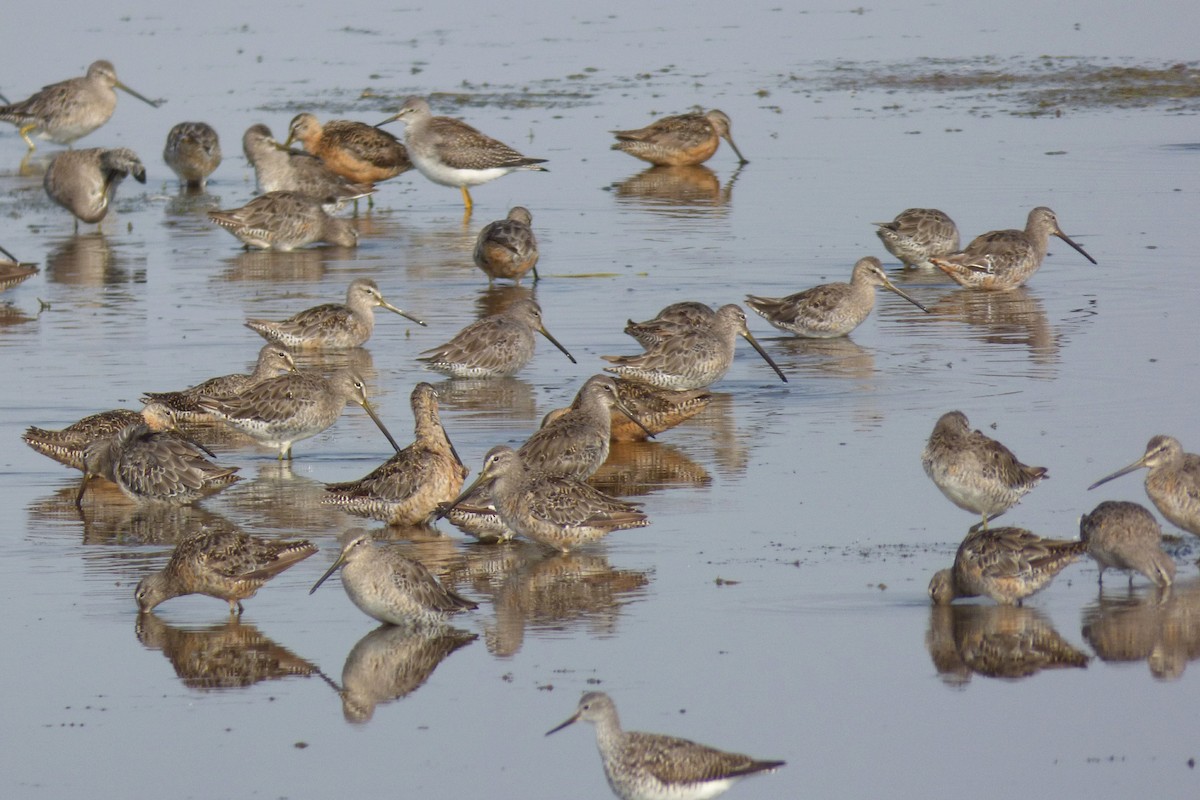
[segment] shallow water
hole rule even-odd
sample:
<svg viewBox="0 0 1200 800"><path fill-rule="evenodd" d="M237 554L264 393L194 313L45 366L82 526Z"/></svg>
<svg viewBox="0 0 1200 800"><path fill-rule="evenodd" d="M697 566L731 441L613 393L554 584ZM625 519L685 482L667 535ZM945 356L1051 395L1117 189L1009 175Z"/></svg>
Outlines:
<svg viewBox="0 0 1200 800"><path fill-rule="evenodd" d="M114 119L79 146L129 145L144 158L149 182L124 184L100 236L47 201L36 168L55 147L43 144L24 175L20 138L0 130L0 243L44 272L5 294L1 317L0 500L10 512L0 576L6 693L0 773L5 796L315 796L394 793L437 797L608 796L589 730L541 735L572 712L580 692L599 688L614 696L626 724L789 762L778 774L746 780L730 796L943 796L965 785L977 796L1182 796L1193 791L1196 579L1192 539L1177 545L1180 581L1169 604L1154 606L1140 577L1131 596L1119 576L1099 595L1092 564L1074 565L1023 610L930 610L924 589L973 520L944 500L920 469L919 453L936 417L953 407L1053 476L1004 519L1046 535L1076 536L1078 516L1105 498L1147 501L1135 475L1086 493L1087 484L1138 457L1151 434L1172 433L1195 451L1193 386L1200 355L1190 234L1196 215L1195 113L1166 104L1031 116L1011 94L834 89L828 73L995 55L1018 68L1046 54L1164 64L1193 57L1194 7L1147 16L1110 2L1024 5L999 18L985 4L700 8L686 19L639 4L578 13L548 2L513 11L374 8L342 21L306 5L267 15L227 3L109 16L95 4L54 16L13 8L0 88L12 100L108 57L135 90L170 101L157 111L123 95ZM406 546L482 605L456 623L468 636L423 642L390 637L352 606L333 579L311 598L305 592L332 559L339 533L362 522L319 505L322 483L364 475L390 451L366 415L351 408L331 431L299 445L290 469L253 447L218 449L248 480L190 510L139 510L97 491L80 514L70 505L78 477L21 445L24 426L60 427L87 414L248 366L261 342L240 323L340 298L354 276L374 277L390 300L429 322L427 330L385 313L355 365L365 370L384 420L402 443L409 427L408 392L418 379L444 386L444 423L473 472L493 444L519 442L613 353L634 352L621 324L684 298L720 304L846 278L857 257L884 254L869 223L921 204L946 209L966 236L1022 223L1030 207L1046 204L1099 262L1095 268L1060 243L1025 290L999 296L967 295L937 276L900 276L932 315L882 292L873 315L845 342L801 343L752 318L751 328L791 378L786 386L744 345L706 415L647 444L615 452L623 492L640 494L653 524L560 559L527 547L483 548L450 529ZM459 195L410 173L382 187L357 249L245 254L202 211L248 201L254 180L239 151L242 130L262 120L281 138L294 112L382 120L410 93L437 92L434 112L458 115L528 154L550 158L548 174L515 174L475 190L475 216L464 226ZM469 260L475 231L517 203L531 208L543 252L537 293L549 328L580 360L574 367L543 342L531 367L482 398L453 390L413 360L498 301ZM323 553L269 583L231 626L219 601L176 599L139 624L131 592L179 536L202 525L314 539ZM607 132L695 105L724 109L750 165L738 171L727 147L667 196L630 157L609 151ZM159 154L170 125L198 117L218 128L226 156L205 197L181 197ZM1019 626L1052 643L1069 666L1006 679L970 656L970 643Z"/></svg>

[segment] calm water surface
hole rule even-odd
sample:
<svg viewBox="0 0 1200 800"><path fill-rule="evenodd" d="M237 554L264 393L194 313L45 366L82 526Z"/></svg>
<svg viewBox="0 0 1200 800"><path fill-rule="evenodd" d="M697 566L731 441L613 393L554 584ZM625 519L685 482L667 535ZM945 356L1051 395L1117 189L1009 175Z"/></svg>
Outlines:
<svg viewBox="0 0 1200 800"><path fill-rule="evenodd" d="M131 87L169 102L157 111L123 95L114 119L80 146L132 146L147 164L148 185L122 185L116 214L79 232L40 188L47 144L21 169L25 146L9 127L0 132L0 244L43 268L0 306L0 501L4 508L1 795L15 797L609 796L589 729L541 735L572 712L580 692L600 688L615 697L626 725L789 761L785 770L736 787L738 798L896 796L1063 797L1194 796L1199 590L1191 538L1177 546L1181 585L1162 605L1117 578L1099 595L1092 564L1074 565L1025 609L930 609L924 588L973 520L944 500L920 470L919 453L936 417L954 407L1053 476L1005 519L1047 535L1076 536L1078 516L1106 497L1146 501L1137 476L1086 493L1087 484L1138 457L1151 434L1173 433L1194 451L1199 329L1192 236L1197 212L1196 116L1163 107L1017 117L1009 100L940 93L827 90L829 70L989 55L1022 62L1047 54L1166 62L1193 58L1194 6L1149 16L1108 1L1055 6L1020 2L1004 17L990 4L697 8L684 18L632 4L577 12L549 2L512 8L371 7L334 20L323 6L290 5L268 14L237 5L10 10L0 89L13 100L108 57ZM449 636L419 641L376 628L337 587L306 595L354 519L320 506L321 483L361 476L389 454L374 425L355 409L281 468L267 451L228 446L218 452L248 479L195 509L139 510L97 491L79 515L70 504L78 476L23 447L18 435L29 424L58 428L87 414L248 366L261 342L240 323L340 298L354 276L374 277L391 300L430 322L427 330L384 314L367 349L350 357L374 386L378 409L398 439L407 438L411 386L424 378L443 386L445 424L474 472L492 444L519 442L613 353L634 352L621 324L681 299L721 303L844 279L859 256L884 254L869 225L909 206L936 205L954 216L965 236L1022 224L1029 209L1045 203L1100 263L1095 268L1060 243L1025 290L1001 296L966 295L935 275L903 278L932 315L882 293L875 314L847 340L813 344L779 337L759 319L750 325L791 378L785 386L744 346L707 414L647 445L618 448L599 480L643 501L654 524L561 559L527 547L483 548L451 530L404 545L482 605ZM381 120L412 93L444 92L433 104L550 163L550 174L516 174L475 190L475 216L464 225L458 193L409 174L382 187L358 249L246 254L202 212L245 203L255 188L239 142L248 125L265 121L281 139L294 113ZM413 360L499 301L469 261L475 231L517 203L531 208L543 253L537 294L550 329L580 360L574 367L545 345L526 372L480 396L445 384ZM162 564L174 540L201 525L313 538L323 552L269 584L235 625L210 598L176 599L139 623L131 595L138 577ZM649 185L637 161L609 150L607 132L698 105L727 111L748 167L723 147L685 189ZM205 197L181 197L159 154L168 128L183 119L205 119L220 131L226 156ZM1049 667L1020 678L972 656L995 638L1041 642Z"/></svg>

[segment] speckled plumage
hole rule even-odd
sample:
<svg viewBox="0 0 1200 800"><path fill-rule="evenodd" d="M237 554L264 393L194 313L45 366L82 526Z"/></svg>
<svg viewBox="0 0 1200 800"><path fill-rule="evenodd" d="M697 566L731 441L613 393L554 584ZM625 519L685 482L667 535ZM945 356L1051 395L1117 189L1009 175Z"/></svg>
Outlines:
<svg viewBox="0 0 1200 800"><path fill-rule="evenodd" d="M519 284L524 275L532 270L535 283L538 279L536 267L539 256L537 241L531 226L532 216L528 209L516 205L508 213L507 218L489 223L481 229L476 240L473 256L475 265L488 276L490 285L496 278L510 279Z"/></svg>
<svg viewBox="0 0 1200 800"><path fill-rule="evenodd" d="M952 568L939 571L931 580L928 591L934 604L947 604L958 598L986 596L1001 604L1020 605L1025 598L1044 588L1067 566L1085 554L1087 544L1081 541L1044 539L1022 528L1005 527L973 531L966 536L958 548Z"/></svg>
<svg viewBox="0 0 1200 800"><path fill-rule="evenodd" d="M22 262L1 246L0 253L5 257L0 259L0 292L17 286L40 271L34 263Z"/></svg>
<svg viewBox="0 0 1200 800"><path fill-rule="evenodd" d="M80 470L84 469L84 453L87 447L94 442L114 435L126 427L145 421L143 414L137 411L124 409L114 409L90 415L60 430L50 430L31 426L21 435L24 442L37 452L69 467ZM170 427L166 423L159 428Z"/></svg>
<svg viewBox="0 0 1200 800"><path fill-rule="evenodd" d="M1158 435L1149 440L1142 458L1089 486L1089 490L1143 467L1149 470L1145 480L1145 491L1162 515L1177 526L1194 535L1200 536L1200 455L1185 452L1177 439L1164 435Z"/></svg>
<svg viewBox="0 0 1200 800"><path fill-rule="evenodd" d="M705 327L711 324L716 312L709 306L695 301L683 301L665 306L654 318L641 322L628 320L623 332L635 339L645 348L651 348L661 344L665 340L680 333Z"/></svg>
<svg viewBox="0 0 1200 800"><path fill-rule="evenodd" d="M959 249L960 239L957 227L953 220L941 210L930 208L910 208L899 213L893 221L871 223L878 226L876 233L887 251L899 259L905 268L935 269L930 257L946 257Z"/></svg>
<svg viewBox="0 0 1200 800"><path fill-rule="evenodd" d="M287 147L298 140L309 153L320 158L330 170L355 183L376 183L393 178L411 169L413 165L404 144L391 134L374 126L350 120L330 120L323 125L311 113L302 113L293 118L289 126L289 136L283 146Z"/></svg>
<svg viewBox="0 0 1200 800"><path fill-rule="evenodd" d="M285 148L274 139L269 128L262 124L254 124L243 135L243 151L254 169L259 190L265 193L280 191L295 192L320 202L327 211L337 210L350 201L370 196L376 190L372 183L356 183L329 169L321 159L311 154Z"/></svg>
<svg viewBox="0 0 1200 800"><path fill-rule="evenodd" d="M722 794L738 780L754 774L772 772L785 765L783 760L758 760L742 754L723 751L685 739L658 734L622 731L615 705L609 696L600 692L588 692L581 697L575 714L545 734L550 735L580 720L593 723L606 778L613 792L622 800L705 800Z"/></svg>
<svg viewBox="0 0 1200 800"><path fill-rule="evenodd" d="M615 409L611 413L610 439L619 442L644 441L647 437L646 431L656 435L677 426L707 409L713 395L705 389L676 391L661 389L637 382L616 378L617 395L638 420L638 425Z"/></svg>
<svg viewBox="0 0 1200 800"><path fill-rule="evenodd" d="M388 624L426 626L443 624L450 615L477 608L477 604L444 587L421 563L404 556L395 545L377 546L368 533L363 532L350 538L335 561L310 590L310 595L341 566L343 587L354 604L368 616Z"/></svg>
<svg viewBox="0 0 1200 800"><path fill-rule="evenodd" d="M463 121L449 117L433 116L427 101L421 97L409 96L395 115L379 124L400 120L405 122L404 140L413 164L426 178L437 184L460 188L467 211L474 205L467 188L493 180L516 170L547 171L541 164L547 160L524 156L510 147L483 134Z"/></svg>
<svg viewBox="0 0 1200 800"><path fill-rule="evenodd" d="M453 500L461 490L468 471L457 455L441 423L436 394L430 383L417 383L411 395L411 405L415 422L415 441L394 455L382 465L358 480L326 485L327 495L323 502L340 507L353 514L374 518L395 526L413 526L425 524L439 505Z"/></svg>
<svg viewBox="0 0 1200 800"><path fill-rule="evenodd" d="M186 538L178 544L166 566L160 571L147 576L140 581L135 592L135 599L141 613L148 612L167 599L188 594L201 594L228 601L231 614L241 614L241 601L253 596L269 579L317 552L317 547L306 541L267 540L238 532L215 532L203 531Z"/></svg>
<svg viewBox="0 0 1200 800"><path fill-rule="evenodd" d="M632 130L611 131L618 140L610 149L622 151L649 163L662 166L693 166L707 161L718 149L720 139L724 138L734 151L741 166L748 163L732 139L730 118L720 110L714 109L704 113L690 113L662 118L643 128Z"/></svg>
<svg viewBox="0 0 1200 800"><path fill-rule="evenodd" d="M951 411L939 418L921 456L926 473L944 495L958 507L982 515L982 527L1015 505L1047 475L1047 468L1030 466L1020 462L1012 452L1002 444L978 431L971 431L966 415L959 411Z"/></svg>
<svg viewBox="0 0 1200 800"><path fill-rule="evenodd" d="M782 381L787 382L787 378L749 331L743 310L737 304L728 304L718 309L707 326L682 330L676 335L670 336L641 354L630 356L601 356L615 365L604 370L621 377L676 391L704 388L723 377L732 364L737 335L746 338L767 363L773 368Z"/></svg>
<svg viewBox="0 0 1200 800"><path fill-rule="evenodd" d="M213 421L211 415L199 406L200 397L219 399L230 398L267 379L296 370L295 360L287 349L277 344L267 344L260 349L254 369L249 375L240 373L214 377L184 390L169 392L146 392L141 399L144 404L160 404L166 407L179 423Z"/></svg>
<svg viewBox="0 0 1200 800"><path fill-rule="evenodd" d="M1007 291L1023 285L1039 269L1046 254L1050 235L1057 236L1093 263L1098 263L1086 251L1067 236L1059 227L1055 213L1047 207L1036 207L1028 214L1026 229L1022 230L1011 229L992 231L976 237L963 251L942 257L932 257L931 262L963 287L994 291Z"/></svg>
<svg viewBox="0 0 1200 800"><path fill-rule="evenodd" d="M99 59L90 65L84 77L79 77L48 85L23 101L0 107L0 120L14 124L31 151L36 148L29 134L60 144L70 144L95 130L107 122L115 110L117 99L114 89L118 88L155 107L160 103L145 98L118 80L112 62Z"/></svg>
<svg viewBox="0 0 1200 800"><path fill-rule="evenodd" d="M174 126L168 133L163 154L164 160L186 187L203 189L209 176L214 172L221 162L222 154L217 132L205 122L182 122Z"/></svg>
<svg viewBox="0 0 1200 800"><path fill-rule="evenodd" d="M99 223L107 214L118 187L127 176L131 175L140 183L146 183L145 169L137 155L127 148L93 148L57 153L47 168L43 181L46 193L55 203L68 210L80 221L87 223Z"/></svg>
<svg viewBox="0 0 1200 800"><path fill-rule="evenodd" d="M319 349L345 349L361 346L371 337L375 322L374 308L382 307L423 326L424 322L386 301L375 280L360 278L350 282L344 304L324 304L306 309L282 321L273 321L261 319L248 319L245 325L269 341L296 350Z"/></svg>
<svg viewBox="0 0 1200 800"><path fill-rule="evenodd" d="M418 358L434 370L454 377L469 378L505 377L515 374L533 358L535 340L534 333L541 333L575 364L575 358L544 327L540 305L531 298L521 298L500 313L488 316L467 326L446 343L423 352Z"/></svg>
<svg viewBox="0 0 1200 800"><path fill-rule="evenodd" d="M1160 587L1171 586L1176 572L1174 561L1161 549L1162 531L1157 521L1149 511L1137 503L1118 501L1105 501L1080 519L1080 538L1087 544L1087 553L1099 564L1099 581L1102 585L1104 570L1110 568L1129 571L1132 584L1132 572L1139 572Z"/></svg>
<svg viewBox="0 0 1200 800"><path fill-rule="evenodd" d="M847 335L862 323L874 307L877 287L882 287L898 295L922 310L928 312L924 306L894 285L887 276L878 258L866 257L855 263L849 283L840 282L824 284L781 298L775 298L747 295L746 304L776 328L807 338L832 338Z"/></svg>
<svg viewBox="0 0 1200 800"><path fill-rule="evenodd" d="M350 222L329 215L324 209L322 203L305 195L288 191L274 191L261 195L240 208L208 212L209 219L235 236L248 248L270 249L288 251L313 243L324 242L343 247L357 247L357 232Z"/></svg>

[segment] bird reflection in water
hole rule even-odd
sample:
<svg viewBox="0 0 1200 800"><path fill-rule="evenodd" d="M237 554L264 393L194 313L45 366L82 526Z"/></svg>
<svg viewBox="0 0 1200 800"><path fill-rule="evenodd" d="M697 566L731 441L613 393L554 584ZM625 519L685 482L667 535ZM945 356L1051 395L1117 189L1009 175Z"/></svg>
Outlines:
<svg viewBox="0 0 1200 800"><path fill-rule="evenodd" d="M674 216L698 217L705 216L726 216L732 200L732 190L741 170L741 166L734 171L724 185L709 167L698 166L657 166L649 168L613 185L612 189L618 201L644 210L664 213Z"/></svg>
<svg viewBox="0 0 1200 800"><path fill-rule="evenodd" d="M101 482L88 491L102 493L115 502L96 502L84 504L82 509L77 509L74 502L78 486L63 487L52 494L31 504L28 508L29 517L40 524L77 526L82 522L82 543L87 544L125 545L158 544L174 545L187 536L201 529L217 532L234 532L238 530L235 524L221 515L196 505L134 504L120 500L120 490L114 485L106 486Z"/></svg>
<svg viewBox="0 0 1200 800"><path fill-rule="evenodd" d="M1167 681L1179 679L1185 671L1188 663L1200 657L1200 578L1192 578L1165 589L1150 587L1133 592L1125 588L1115 591L1102 590L1096 600L1085 607L1082 613L1082 636L1103 661L1112 663L1146 661L1152 675L1157 679Z"/></svg>
<svg viewBox="0 0 1200 800"><path fill-rule="evenodd" d="M264 681L293 677L324 676L318 667L264 636L255 626L232 616L222 623L199 627L170 625L151 612L137 615L135 630L139 642L149 650L160 650L168 658L180 680L190 689L215 690L247 687Z"/></svg>
<svg viewBox="0 0 1200 800"><path fill-rule="evenodd" d="M996 605L935 605L931 606L926 645L934 665L943 682L951 686L965 686L973 675L1014 680L1030 677L1045 669L1086 668L1091 658L1070 644L1058 634L1047 616L1036 608Z"/></svg>
<svg viewBox="0 0 1200 800"><path fill-rule="evenodd" d="M607 460L589 479L589 483L604 492L621 497L644 496L669 487L702 487L711 484L712 478L706 469L675 446L642 441L634 442L618 442L611 443Z"/></svg>
<svg viewBox="0 0 1200 800"><path fill-rule="evenodd" d="M112 246L105 235L97 231L65 238L48 252L45 260L47 280L63 285L92 287L117 286L131 280L126 255ZM95 302L105 304L128 298L117 295L112 301L94 298ZM145 283L145 272L143 268L132 280Z"/></svg>

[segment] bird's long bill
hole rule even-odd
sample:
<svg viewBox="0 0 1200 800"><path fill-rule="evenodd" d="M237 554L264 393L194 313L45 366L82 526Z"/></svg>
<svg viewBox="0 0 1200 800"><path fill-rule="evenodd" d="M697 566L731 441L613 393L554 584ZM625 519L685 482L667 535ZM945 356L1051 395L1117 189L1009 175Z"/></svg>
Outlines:
<svg viewBox="0 0 1200 800"><path fill-rule="evenodd" d="M731 135L727 135L725 138L728 143L735 153L739 160L740 165L744 165L749 163L748 159L745 158L734 142Z"/></svg>
<svg viewBox="0 0 1200 800"><path fill-rule="evenodd" d="M906 293L889 281L887 281L882 285L886 288L906 300L926 313L930 313L928 308Z"/></svg>
<svg viewBox="0 0 1200 800"><path fill-rule="evenodd" d="M548 736L565 728L578 721L579 717L579 712L573 715L562 723L548 731L543 735Z"/></svg>
<svg viewBox="0 0 1200 800"><path fill-rule="evenodd" d="M400 112L397 113L380 122L376 124L372 127L379 128L397 120L400 118L401 114Z"/></svg>
<svg viewBox="0 0 1200 800"><path fill-rule="evenodd" d="M544 326L539 328L539 332L562 352L563 352L572 363L577 363L576 359L573 356L558 340L549 333Z"/></svg>
<svg viewBox="0 0 1200 800"><path fill-rule="evenodd" d="M84 475L80 483L75 499L75 505L78 510L82 510L82 502L89 482L92 476L85 471Z"/></svg>
<svg viewBox="0 0 1200 800"><path fill-rule="evenodd" d="M440 507L434 517L435 521L441 519L460 504L478 488L489 478L485 473L481 473L472 484L471 484L463 491L451 502Z"/></svg>
<svg viewBox="0 0 1200 800"><path fill-rule="evenodd" d="M0 253L2 253L6 256L11 260L19 264L20 262L18 258L4 248L0 246Z"/></svg>
<svg viewBox="0 0 1200 800"><path fill-rule="evenodd" d="M1088 487L1089 491L1103 484L1141 468L1145 466L1141 458L1139 460L1109 475L1098 480Z"/></svg>
<svg viewBox="0 0 1200 800"><path fill-rule="evenodd" d="M742 332L742 334L764 360L768 363L781 379L784 383L789 381L780 368L757 341L753 335L747 331Z"/></svg>
<svg viewBox="0 0 1200 800"><path fill-rule="evenodd" d="M442 428L442 432L453 457L458 465L464 467L466 466L457 452L456 448L454 446L452 441L443 425Z"/></svg>
<svg viewBox="0 0 1200 800"><path fill-rule="evenodd" d="M647 437L654 438L654 434L648 429L624 403L618 401L613 403L615 407L646 433Z"/></svg>
<svg viewBox="0 0 1200 800"><path fill-rule="evenodd" d="M369 402L363 401L362 407L383 433L396 452L400 452L401 448L378 416Z"/></svg>
<svg viewBox="0 0 1200 800"><path fill-rule="evenodd" d="M1087 259L1093 264L1097 264L1099 263L1078 244L1061 231L1056 231L1055 235L1073 248Z"/></svg>
<svg viewBox="0 0 1200 800"><path fill-rule="evenodd" d="M318 579L310 589L309 594L313 594L345 561L345 551L343 550L338 557L322 576Z"/></svg>
<svg viewBox="0 0 1200 800"><path fill-rule="evenodd" d="M380 305L384 308L393 312L422 326L427 326L427 324L423 321L395 306L385 301L381 301Z"/></svg>
<svg viewBox="0 0 1200 800"><path fill-rule="evenodd" d="M121 89L132 96L156 108L160 106L164 101L160 99L158 100L151 100L119 81L114 84L117 88Z"/></svg>

